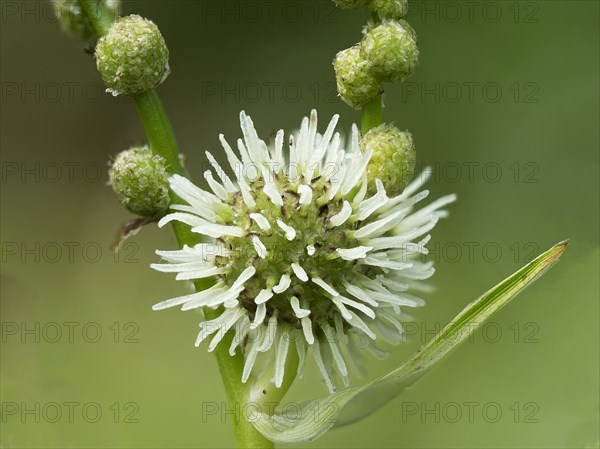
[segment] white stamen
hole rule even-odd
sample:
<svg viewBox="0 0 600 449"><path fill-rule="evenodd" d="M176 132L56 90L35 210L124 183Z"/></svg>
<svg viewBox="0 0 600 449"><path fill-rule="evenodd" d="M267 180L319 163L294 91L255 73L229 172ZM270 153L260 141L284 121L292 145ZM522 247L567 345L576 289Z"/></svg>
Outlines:
<svg viewBox="0 0 600 449"><path fill-rule="evenodd" d="M221 180L228 193L233 193L238 191L240 189L237 189L228 176L210 152L206 151L205 153L209 162Z"/></svg>
<svg viewBox="0 0 600 449"><path fill-rule="evenodd" d="M304 335L306 340L309 345L313 345L314 341L315 341L312 329L312 322L310 318L308 317L304 317L302 318L301 319L301 324Z"/></svg>
<svg viewBox="0 0 600 449"><path fill-rule="evenodd" d="M347 383L348 370L340 350L333 328L329 324L325 323L320 323L320 326L324 333L327 341L331 349L332 354L337 366L340 373Z"/></svg>
<svg viewBox="0 0 600 449"><path fill-rule="evenodd" d="M275 310L273 314L270 318L267 325L267 330L261 343L258 349L259 352L265 352L269 350L272 346L276 337L278 322L277 310Z"/></svg>
<svg viewBox="0 0 600 449"><path fill-rule="evenodd" d="M350 261L358 259L361 259L365 258L367 253L373 249L373 247L367 246L358 246L358 247L347 249L338 248L336 251L342 259Z"/></svg>
<svg viewBox="0 0 600 449"><path fill-rule="evenodd" d="M346 320L350 324L363 332L373 340L375 340L376 336L360 317L353 312L349 311L351 318Z"/></svg>
<svg viewBox="0 0 600 449"><path fill-rule="evenodd" d="M281 195L274 183L267 183L263 188L263 192L267 195L273 204L277 206L283 206L283 201L281 197Z"/></svg>
<svg viewBox="0 0 600 449"><path fill-rule="evenodd" d="M232 340L229 350L229 355L234 356L237 348L241 343L247 334L248 325L249 321L246 315L242 314L242 319L237 322L235 330L235 334Z"/></svg>
<svg viewBox="0 0 600 449"><path fill-rule="evenodd" d="M275 368L275 387L280 388L282 384L284 375L285 363L289 347L289 335L286 329L281 333L276 351Z"/></svg>
<svg viewBox="0 0 600 449"><path fill-rule="evenodd" d="M294 336L296 344L296 348L298 355L298 362L297 377L300 379L304 378L303 377L305 360L306 356L306 347L303 340L300 335L297 334Z"/></svg>
<svg viewBox="0 0 600 449"><path fill-rule="evenodd" d="M250 326L250 329L254 329L261 325L263 323L266 316L266 306L264 303L260 303L262 304L259 304L256 310L255 317L253 322Z"/></svg>
<svg viewBox="0 0 600 449"><path fill-rule="evenodd" d="M279 130L276 135L275 140L275 158L276 166L275 173L280 173L282 168L283 168L284 162L282 151L283 147L284 132L283 130Z"/></svg>
<svg viewBox="0 0 600 449"><path fill-rule="evenodd" d="M250 349L247 353L242 375L242 380L241 378L242 383L246 383L250 375L257 357L258 353L259 342L254 342Z"/></svg>
<svg viewBox="0 0 600 449"><path fill-rule="evenodd" d="M283 275L282 275L278 284L272 288L273 292L278 294L282 293L288 289L291 283L291 279L289 275L285 274Z"/></svg>
<svg viewBox="0 0 600 449"><path fill-rule="evenodd" d="M210 170L206 170L204 173L204 176L209 185L209 186L217 197L224 201L228 198L228 194L225 188L215 180Z"/></svg>
<svg viewBox="0 0 600 449"><path fill-rule="evenodd" d="M358 287L347 282L345 282L344 285L348 293L360 300L366 303L375 307L378 307L378 302L373 299L366 291Z"/></svg>
<svg viewBox="0 0 600 449"><path fill-rule="evenodd" d="M318 341L313 347L313 356L318 367L320 371L330 393L334 393L335 389L330 378L322 358L320 350L320 345Z"/></svg>
<svg viewBox="0 0 600 449"><path fill-rule="evenodd" d="M231 288L238 288L240 287L256 273L256 269L253 267L247 267L239 276L235 282L233 284Z"/></svg>
<svg viewBox="0 0 600 449"><path fill-rule="evenodd" d="M161 228L167 224L172 221L178 221L193 227L201 224L207 222L203 218L187 213L175 212L167 215L160 219L158 223L158 227Z"/></svg>
<svg viewBox="0 0 600 449"><path fill-rule="evenodd" d="M260 258L264 259L267 255L267 250L266 246L262 243L258 236L253 236L252 238L252 242L256 251Z"/></svg>
<svg viewBox="0 0 600 449"><path fill-rule="evenodd" d="M306 272L300 265L296 263L292 263L291 266L294 273L302 282L307 282L309 278Z"/></svg>
<svg viewBox="0 0 600 449"><path fill-rule="evenodd" d="M298 298L295 296L293 296L290 301L291 306L297 318L301 319L309 316L311 312L310 310L301 308L299 302Z"/></svg>
<svg viewBox="0 0 600 449"><path fill-rule="evenodd" d="M197 270L191 271L181 272L176 275L176 280L186 280L199 279L220 274L224 273L223 269L227 269L224 267L220 267L213 266Z"/></svg>
<svg viewBox="0 0 600 449"><path fill-rule="evenodd" d="M238 181L239 188L242 194L243 199L246 205L251 208L255 207L256 204L251 194L250 190L244 177L242 172L243 166L242 164L233 151L231 147L222 134L220 134L219 137L221 143L226 153L227 159L235 174Z"/></svg>
<svg viewBox="0 0 600 449"><path fill-rule="evenodd" d="M262 289L258 294L255 299L255 303L257 304L261 304L267 302L274 295L271 289Z"/></svg>
<svg viewBox="0 0 600 449"><path fill-rule="evenodd" d="M377 192L374 196L360 203L358 210L358 220L362 221L366 219L374 212L378 209L383 206L388 202L388 198L384 187L382 183L379 179L376 179Z"/></svg>
<svg viewBox="0 0 600 449"><path fill-rule="evenodd" d="M259 227L263 230L268 230L270 229L270 225L267 219L262 214L258 213L252 213L248 216L253 220L254 220Z"/></svg>
<svg viewBox="0 0 600 449"><path fill-rule="evenodd" d="M281 219L277 219L277 223L280 228L284 231L286 239L290 241L293 240L296 236L296 232L294 228L284 223Z"/></svg>
<svg viewBox="0 0 600 449"><path fill-rule="evenodd" d="M298 192L300 195L299 203L302 205L306 205L311 203L313 195L313 192L311 188L307 185L302 184L298 186Z"/></svg>
<svg viewBox="0 0 600 449"><path fill-rule="evenodd" d="M400 215L405 214L405 210L399 210L392 214L369 224L359 229L354 233L354 237L358 239L368 238L382 235L390 229L395 226Z"/></svg>
<svg viewBox="0 0 600 449"><path fill-rule="evenodd" d="M339 296L339 293L328 284L322 279L318 277L312 277L312 281L316 284L318 285L322 288L328 293L335 297Z"/></svg>
<svg viewBox="0 0 600 449"><path fill-rule="evenodd" d="M345 320L348 321L352 319L352 317L349 310L348 310L340 299L340 297L336 297L332 298L332 301L336 306Z"/></svg>
<svg viewBox="0 0 600 449"><path fill-rule="evenodd" d="M339 213L329 218L329 220L332 226L336 227L346 222L350 217L352 213L352 208L349 202L345 200L343 204L342 208Z"/></svg>
<svg viewBox="0 0 600 449"><path fill-rule="evenodd" d="M206 290L199 292L174 298L169 299L156 304L152 306L152 309L156 311L180 305L186 303L213 297L224 291L221 287L224 285L221 283L219 283Z"/></svg>
<svg viewBox="0 0 600 449"><path fill-rule="evenodd" d="M343 319L340 314L335 314L334 317L334 322L335 328L339 341L344 342L342 343L348 344L349 340L348 336L345 333L344 328Z"/></svg>
<svg viewBox="0 0 600 449"><path fill-rule="evenodd" d="M364 313L368 316L373 319L375 318L375 312L370 308L362 304L348 298L341 296L340 295L340 300L346 305L350 306Z"/></svg>
<svg viewBox="0 0 600 449"><path fill-rule="evenodd" d="M401 270L412 267L412 263L398 262L390 260L387 260L380 258L368 256L360 262L367 265L390 269L393 270Z"/></svg>
<svg viewBox="0 0 600 449"><path fill-rule="evenodd" d="M243 310L238 308L234 310L229 309L221 315L222 320L219 326L219 328L216 334L211 341L208 347L208 351L211 353L229 330L238 320L242 315L244 313ZM225 320L224 315L229 312L231 312Z"/></svg>
<svg viewBox="0 0 600 449"><path fill-rule="evenodd" d="M307 252L309 256L313 256L315 254L316 250L316 248L312 245L308 245L306 248Z"/></svg>
<svg viewBox="0 0 600 449"><path fill-rule="evenodd" d="M237 226L229 226L216 224L208 222L205 222L192 228L192 232L200 233L214 238L218 238L225 235L237 237L242 237L244 234L244 230Z"/></svg>
<svg viewBox="0 0 600 449"><path fill-rule="evenodd" d="M213 261L216 256L226 257L230 254L223 245L216 243L202 243L198 244L193 247L186 245L180 250L169 251L157 250L154 252L164 260L175 263L180 262L196 262L200 259L204 262Z"/></svg>

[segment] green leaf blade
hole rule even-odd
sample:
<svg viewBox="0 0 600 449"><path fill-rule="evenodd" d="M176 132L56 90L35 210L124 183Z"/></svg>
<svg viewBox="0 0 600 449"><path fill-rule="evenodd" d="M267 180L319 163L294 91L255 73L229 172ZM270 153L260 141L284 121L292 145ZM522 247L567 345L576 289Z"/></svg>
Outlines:
<svg viewBox="0 0 600 449"><path fill-rule="evenodd" d="M316 439L332 428L347 425L366 417L397 396L405 389L418 380L471 335L488 319L497 312L540 276L557 261L567 248L568 240L559 243L470 303L421 350L397 369L363 386L347 389L322 398L309 401L302 404L294 409L295 413L275 413L272 417L262 413L255 417L253 423L257 430L270 440L277 443L292 444L304 443Z"/></svg>

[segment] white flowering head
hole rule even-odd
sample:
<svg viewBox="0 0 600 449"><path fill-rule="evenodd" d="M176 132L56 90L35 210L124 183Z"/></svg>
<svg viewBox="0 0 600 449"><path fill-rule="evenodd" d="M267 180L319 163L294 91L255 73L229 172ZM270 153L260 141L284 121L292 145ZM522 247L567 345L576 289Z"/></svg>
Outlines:
<svg viewBox="0 0 600 449"><path fill-rule="evenodd" d="M380 337L392 343L401 342L403 310L424 304L410 289L433 274L432 264L421 260L430 231L444 212L439 209L454 199L453 195L443 198L418 211L414 206L427 196L427 191L417 193L425 178L418 179L396 196L389 196L380 180L369 181L367 169L373 150L360 151L358 130L355 126L347 145L335 130L338 117L334 116L323 134L317 133L317 116L315 111L303 120L300 131L289 138L289 147L284 148L284 132L279 130L271 147L258 137L251 119L242 111L241 116L242 139L237 141L238 153L220 136L233 176L227 175L211 154L206 153L217 177L210 171L203 173L210 189L205 191L178 174L170 178L170 186L185 204L171 206L172 212L159 222L160 226L174 220L184 223L211 241L175 251L157 251L166 263L152 265L158 271L175 272L179 281L215 277L216 283L206 290L161 302L155 306L157 310L181 305L183 310L207 307L223 311L217 319L202 322L196 345L210 337L209 350L213 350L230 330L234 335L229 350L232 355L240 349L246 358L242 381L248 381L258 357L272 364L274 386L281 387L287 357L295 350L299 358L298 373L301 377L307 351L312 354L329 389L333 391L337 373L348 386L348 355L358 363L358 349L367 348L380 355L382 351L374 342ZM371 183L375 185L373 193L369 193Z"/></svg>

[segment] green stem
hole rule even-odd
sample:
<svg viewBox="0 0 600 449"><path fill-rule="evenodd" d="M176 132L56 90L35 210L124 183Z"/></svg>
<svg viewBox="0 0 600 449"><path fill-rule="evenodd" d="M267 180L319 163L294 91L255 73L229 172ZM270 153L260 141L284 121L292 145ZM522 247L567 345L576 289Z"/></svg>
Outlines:
<svg viewBox="0 0 600 449"><path fill-rule="evenodd" d="M237 351L236 355L230 356L228 352L233 336L230 331L223 339L214 351L217 360L217 364L222 377L228 401L228 408L233 411L233 419L232 421L237 447L250 449L257 448L269 449L274 447L274 443L267 439L258 432L252 423L245 419L246 416L251 408L247 407L248 391L246 384L241 383L241 375L244 364L244 359L240 351ZM204 312L206 319L213 319L220 315L221 311L217 310L205 309Z"/></svg>
<svg viewBox="0 0 600 449"><path fill-rule="evenodd" d="M104 36L108 31L115 19L113 14L103 1L99 2L98 0L79 0L80 5L90 21L96 33L99 37Z"/></svg>
<svg viewBox="0 0 600 449"><path fill-rule="evenodd" d="M223 381L230 409L236 410L233 421L233 425L237 446L241 448L273 448L274 444L257 431L253 424L245 419L245 413L248 395L247 386L241 383L244 359L240 351L233 357L229 355L228 350L233 337L230 332L217 347L214 352ZM157 94L153 89L133 97L148 140L151 150L165 159L169 173L186 174L179 158L178 146L168 117ZM88 17L99 37L105 35L112 24L114 18L103 1L93 0L79 0L81 6ZM192 233L188 226L175 222L173 228L179 244L195 245L199 240L197 234ZM215 281L208 279L195 282L196 291L200 291L209 287ZM219 310L205 309L205 315L207 319L212 319L221 314ZM173 199L177 198L171 193Z"/></svg>
<svg viewBox="0 0 600 449"><path fill-rule="evenodd" d="M142 122L151 150L165 159L167 171L170 173L185 174L179 158L178 146L170 122L159 97L155 90L151 89L135 96L134 99L138 113Z"/></svg>
<svg viewBox="0 0 600 449"><path fill-rule="evenodd" d="M361 112L361 131L364 136L369 130L378 126L382 124L382 96L378 96L365 105Z"/></svg>
<svg viewBox="0 0 600 449"><path fill-rule="evenodd" d="M361 133L364 135L371 129L383 124L382 113L383 100L381 95L379 95L364 106L361 112ZM376 26L381 23L381 19L376 11L371 10L371 14L373 22Z"/></svg>

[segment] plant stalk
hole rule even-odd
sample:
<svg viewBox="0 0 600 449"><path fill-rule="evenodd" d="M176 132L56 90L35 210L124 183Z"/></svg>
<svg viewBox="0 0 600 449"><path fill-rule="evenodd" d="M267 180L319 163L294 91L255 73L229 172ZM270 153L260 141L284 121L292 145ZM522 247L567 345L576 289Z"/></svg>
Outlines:
<svg viewBox="0 0 600 449"><path fill-rule="evenodd" d="M382 99L381 94L368 103L364 107L361 112L361 131L364 136L369 130L378 126L383 123L382 118Z"/></svg>
<svg viewBox="0 0 600 449"><path fill-rule="evenodd" d="M233 426L237 446L241 448L273 448L274 444L259 433L251 422L247 421L243 415L248 395L246 385L241 383L241 379L244 362L243 355L239 352L234 356L229 356L228 349L233 337L230 332L217 347L214 351L227 396L229 408L235 410ZM146 134L149 146L152 152L165 158L168 172L184 175L185 171L180 161L177 143L169 119L155 90L149 90L134 97L135 104ZM88 17L99 37L105 35L112 24L112 16L103 1L93 0L79 0L80 5ZM179 245L193 245L199 242L197 234L192 233L188 226L175 222L173 228ZM214 281L210 279L205 279L194 282L197 292L209 287ZM219 310L205 309L205 315L207 319L212 319L221 314ZM177 198L171 191L171 199Z"/></svg>

